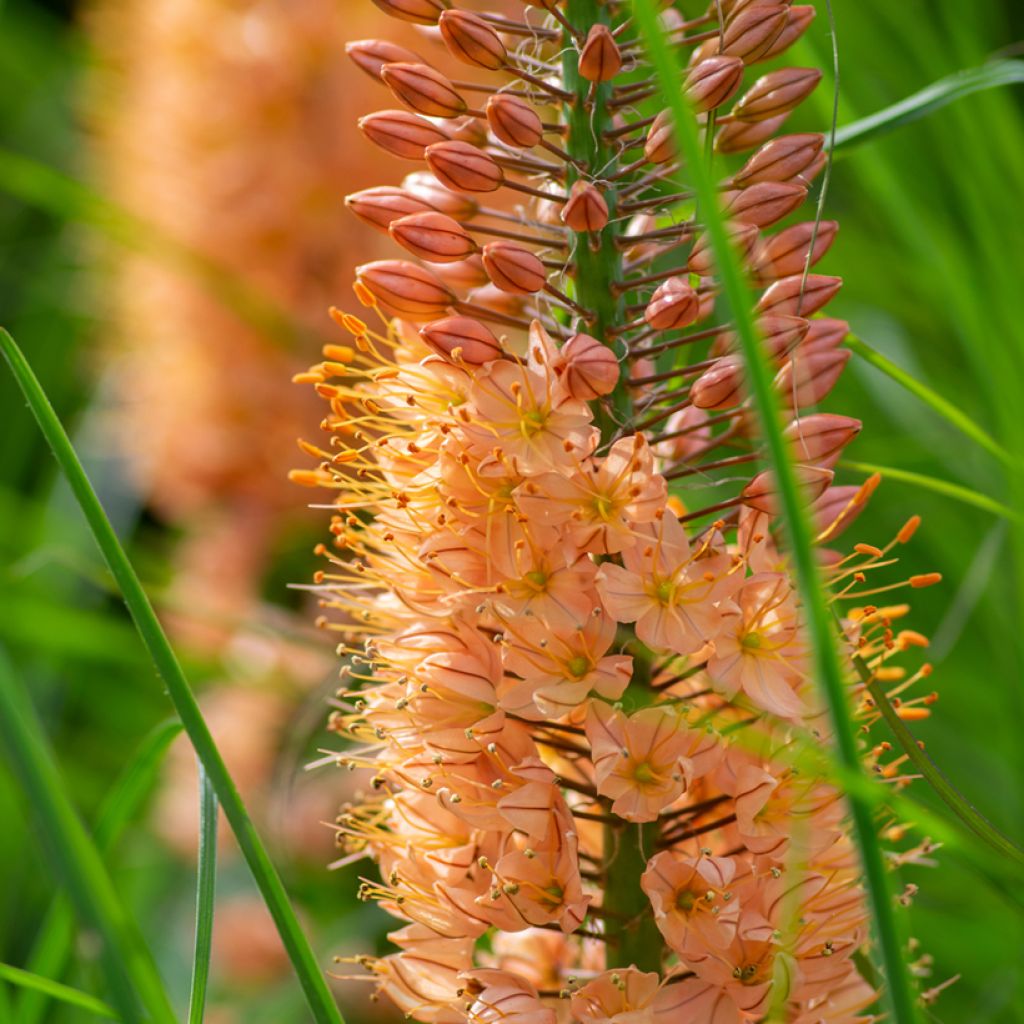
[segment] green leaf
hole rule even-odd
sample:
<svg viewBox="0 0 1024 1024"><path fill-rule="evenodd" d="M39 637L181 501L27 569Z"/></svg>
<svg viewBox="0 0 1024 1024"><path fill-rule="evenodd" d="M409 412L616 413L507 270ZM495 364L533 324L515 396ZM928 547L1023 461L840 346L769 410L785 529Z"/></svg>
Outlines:
<svg viewBox="0 0 1024 1024"><path fill-rule="evenodd" d="M188 1024L202 1024L210 966L214 914L217 850L218 805L216 795L201 762L199 768L200 813L194 953Z"/></svg>
<svg viewBox="0 0 1024 1024"><path fill-rule="evenodd" d="M97 1016L116 1021L118 1017L112 1008L89 994L44 977L4 963L0 963L0 978L27 990L42 994L48 999L55 999Z"/></svg>
<svg viewBox="0 0 1024 1024"><path fill-rule="evenodd" d="M293 910L281 880L250 817L203 716L177 658L132 565L109 520L68 437L26 359L10 334L0 327L0 346L18 383L73 492L128 607L140 635L195 750L204 767L242 853L279 932L317 1024L343 1024L342 1017Z"/></svg>
<svg viewBox="0 0 1024 1024"><path fill-rule="evenodd" d="M864 776L856 733L848 705L848 693L802 497L782 431L772 378L753 317L751 295L719 206L719 197L713 172L707 165L694 117L679 84L684 76L675 53L664 39L653 0L634 0L635 17L660 87L662 101L672 110L676 139L698 198L700 216L708 233L719 272L719 286L734 323L745 366L746 378L769 454L804 609L814 660L815 674L829 708L839 762L851 776ZM894 912L891 889L870 804L857 788L845 787L887 981L885 995L895 1024L908 1024L918 1019L914 996L904 960L904 947Z"/></svg>
<svg viewBox="0 0 1024 1024"><path fill-rule="evenodd" d="M173 1024L175 1019L171 1005L142 936L125 909L97 849L72 806L35 712L4 651L0 648L0 692L5 712L0 716L0 731L13 766L21 777L31 807L47 840L47 850L82 919L88 922L102 939L101 959L114 1004L125 1021L141 1021L147 1016L158 1023Z"/></svg>
<svg viewBox="0 0 1024 1024"><path fill-rule="evenodd" d="M1019 523L1024 520L1021 514L984 494L955 483L908 470L843 459L839 466L867 474L879 473L884 477L927 489L981 509L1011 521Z"/></svg>
<svg viewBox="0 0 1024 1024"><path fill-rule="evenodd" d="M846 346L862 359L882 372L918 398L944 419L999 459L1009 465L1012 461L1010 455L979 425L954 404L908 373L856 336L850 335L845 342Z"/></svg>
<svg viewBox="0 0 1024 1024"><path fill-rule="evenodd" d="M101 806L93 834L96 846L102 856L109 854L153 787L165 754L172 741L183 729L178 721L167 721L157 726L142 742ZM48 977L59 977L65 969L74 943L74 921L70 904L62 894L56 897L41 925L27 964L32 973ZM47 1000L37 991L25 990L18 1005L17 1024L39 1024L46 1010Z"/></svg>
<svg viewBox="0 0 1024 1024"><path fill-rule="evenodd" d="M924 117L931 113L975 92L1024 83L1024 61L1011 59L994 60L976 68L962 70L934 82L903 100L878 112L836 129L833 149L851 148Z"/></svg>

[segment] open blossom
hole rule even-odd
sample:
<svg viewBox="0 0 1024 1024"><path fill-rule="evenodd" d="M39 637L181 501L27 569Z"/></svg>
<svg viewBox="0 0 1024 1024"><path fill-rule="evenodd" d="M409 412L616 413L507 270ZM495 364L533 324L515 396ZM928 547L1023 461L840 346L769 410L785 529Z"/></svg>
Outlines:
<svg viewBox="0 0 1024 1024"><path fill-rule="evenodd" d="M417 38L423 54L377 39L352 43L353 59L402 105L360 125L369 142L430 169L348 198L351 209L418 259L383 260L361 267L355 293L374 321L333 312L348 338L302 375L327 403L322 444L302 443L319 464L294 479L334 492L329 541L314 587L344 663L331 726L340 744L332 759L367 778L366 799L338 816L339 865L370 857L380 866L359 891L404 923L392 937L397 953L355 960L408 1017L431 1024L754 1024L776 1010L801 1024L869 1024L872 991L854 958L867 944L867 910L840 791L793 760L808 735L831 742L814 686L789 559L779 547L773 475L755 463L762 447L745 396L745 370L723 310L704 224L663 225L661 179L679 172L668 115L611 129L610 99L627 121L647 86L615 81L643 58L625 7L601 5L609 24L579 24L574 4L491 15L429 0L375 0L399 19L438 28ZM710 8L695 39L672 6L661 10L666 36L688 52L685 92L700 114L722 110L712 145L736 165L723 185L730 228L764 289L756 311L793 424L787 432L809 485L836 600L855 602L866 569L890 565L889 549L860 544L847 556L834 545L876 486L832 485L837 456L861 426L849 418L805 411L830 391L843 362L829 359L846 326L817 316L839 281L807 270L823 256L836 232L807 223L782 238L766 230L795 210L821 166L822 137L774 133L820 77L810 69L781 68L745 82L747 65L778 54L807 27L805 7L724 2ZM864 605L845 610L841 641L877 668L901 651L890 626L899 609ZM453 61L502 76L500 88L476 111ZM559 77L574 53L579 76Z"/></svg>

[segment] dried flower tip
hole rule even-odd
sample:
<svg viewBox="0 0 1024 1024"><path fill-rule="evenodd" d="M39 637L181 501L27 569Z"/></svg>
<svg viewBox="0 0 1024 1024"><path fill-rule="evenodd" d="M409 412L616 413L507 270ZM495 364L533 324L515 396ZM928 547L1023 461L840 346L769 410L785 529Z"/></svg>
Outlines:
<svg viewBox="0 0 1024 1024"><path fill-rule="evenodd" d="M591 183L578 179L571 188L568 199L561 211L561 220L572 230L579 233L586 232L599 232L607 225L609 218L608 206L600 190Z"/></svg>
<svg viewBox="0 0 1024 1024"><path fill-rule="evenodd" d="M566 389L573 398L583 401L589 401L612 392L618 382L620 371L618 360L610 348L591 336L583 333L577 333L570 338L561 351L562 378Z"/></svg>
<svg viewBox="0 0 1024 1024"><path fill-rule="evenodd" d="M359 191L345 197L345 206L366 223L380 230L387 232L392 222L400 218L419 213L430 212L434 209L429 203L411 194L402 188L391 186L380 186Z"/></svg>
<svg viewBox="0 0 1024 1024"><path fill-rule="evenodd" d="M543 127L540 117L528 102L521 97L506 93L497 93L489 98L486 107L487 122L495 136L506 145L529 150L539 144L543 136Z"/></svg>
<svg viewBox="0 0 1024 1024"><path fill-rule="evenodd" d="M446 10L440 17L438 24L443 39L452 56L465 63L491 70L498 70L507 63L507 51L500 38L493 28L477 15L466 11Z"/></svg>
<svg viewBox="0 0 1024 1024"><path fill-rule="evenodd" d="M644 156L647 161L654 164L661 164L673 159L676 153L673 118L671 110L665 109L658 113L648 130L644 147Z"/></svg>
<svg viewBox="0 0 1024 1024"><path fill-rule="evenodd" d="M427 116L446 118L458 117L468 109L467 105L445 76L422 63L395 63L383 65L381 77L398 99L415 111Z"/></svg>
<svg viewBox="0 0 1024 1024"><path fill-rule="evenodd" d="M415 255L430 262L447 263L464 260L478 251L477 245L463 227L454 219L436 211L404 216L391 224L389 232L393 239Z"/></svg>
<svg viewBox="0 0 1024 1024"><path fill-rule="evenodd" d="M622 55L610 29L605 24L595 24L590 29L580 55L578 65L579 75L591 82L607 82L616 76L622 68Z"/></svg>
<svg viewBox="0 0 1024 1024"><path fill-rule="evenodd" d="M787 182L801 175L811 167L822 152L825 137L819 133L800 133L778 137L769 141L754 154L733 178L733 185L742 188L763 181Z"/></svg>
<svg viewBox="0 0 1024 1024"><path fill-rule="evenodd" d="M443 313L455 300L454 294L431 272L415 263L403 260L384 260L365 264L357 268L357 282L370 292L373 297L383 303L396 313L418 322L430 319Z"/></svg>
<svg viewBox="0 0 1024 1024"><path fill-rule="evenodd" d="M418 24L435 25L444 9L443 0L373 0L374 4L387 14L398 19Z"/></svg>
<svg viewBox="0 0 1024 1024"><path fill-rule="evenodd" d="M809 317L827 304L838 292L842 286L842 278L815 274L810 274L805 277L802 273L797 273L773 283L764 293L756 308L761 313L771 313L779 315L794 315Z"/></svg>
<svg viewBox="0 0 1024 1024"><path fill-rule="evenodd" d="M515 294L531 294L541 291L547 283L547 274L543 264L538 257L526 249L512 242L500 241L490 243L484 246L482 252L483 264L493 284L501 290Z"/></svg>
<svg viewBox="0 0 1024 1024"><path fill-rule="evenodd" d="M742 58L748 64L761 59L772 47L786 26L788 18L788 11L786 5L773 3L749 6L729 19L724 29L722 53Z"/></svg>
<svg viewBox="0 0 1024 1024"><path fill-rule="evenodd" d="M844 448L859 434L862 424L860 420L837 414L819 413L797 419L790 423L783 434L793 446L795 459L799 462L811 463L828 468L834 466Z"/></svg>
<svg viewBox="0 0 1024 1024"><path fill-rule="evenodd" d="M490 156L473 146L463 142L445 141L429 146L425 152L426 161L430 169L441 183L454 191L481 192L495 191L502 185L504 178L501 168Z"/></svg>
<svg viewBox="0 0 1024 1024"><path fill-rule="evenodd" d="M700 314L700 302L697 292L683 277L673 277L662 283L653 294L644 312L644 318L651 327L659 331L680 329L689 325L696 321Z"/></svg>
<svg viewBox="0 0 1024 1024"><path fill-rule="evenodd" d="M386 40L369 39L349 42L345 47L346 53L357 67L376 80L381 80L381 70L385 64L398 62L423 63L423 59L411 50Z"/></svg>
<svg viewBox="0 0 1024 1024"><path fill-rule="evenodd" d="M787 216L802 204L807 194L807 188L795 183L761 182L737 191L730 191L723 194L723 211L729 218L762 228L770 226Z"/></svg>
<svg viewBox="0 0 1024 1024"><path fill-rule="evenodd" d="M838 223L834 221L823 221L818 224L807 222L792 226L768 238L758 247L753 263L755 274L759 281L766 282L803 273L805 267L817 264L829 250L838 232ZM814 240L814 250L810 251L812 236Z"/></svg>
<svg viewBox="0 0 1024 1024"><path fill-rule="evenodd" d="M742 121L762 121L790 111L798 105L814 90L822 76L820 70L804 68L784 68L769 73L756 81L733 108L732 115Z"/></svg>
<svg viewBox="0 0 1024 1024"><path fill-rule="evenodd" d="M741 490L741 497L744 505L774 517L778 512L777 489L772 471L766 470L758 474ZM819 467L796 465L794 471L807 499L812 502L821 497L832 482L834 475L831 470Z"/></svg>
<svg viewBox="0 0 1024 1024"><path fill-rule="evenodd" d="M729 56L714 56L702 61L688 70L685 81L685 89L695 112L702 113L715 109L727 101L738 89L742 81L744 66L742 58Z"/></svg>
<svg viewBox="0 0 1024 1024"><path fill-rule="evenodd" d="M405 159L423 160L426 147L449 139L446 131L417 114L398 110L384 110L367 115L357 120L358 127L371 141L394 155Z"/></svg>
<svg viewBox="0 0 1024 1024"><path fill-rule="evenodd" d="M418 171L406 176L401 185L410 194L428 204L433 209L446 214L459 222L465 222L474 218L479 211L479 205L476 200L469 196L455 192L444 185L429 171Z"/></svg>
<svg viewBox="0 0 1024 1024"><path fill-rule="evenodd" d="M420 331L421 338L435 352L447 359L476 366L501 358L505 354L498 340L489 329L477 320L463 316L451 316L425 325Z"/></svg>

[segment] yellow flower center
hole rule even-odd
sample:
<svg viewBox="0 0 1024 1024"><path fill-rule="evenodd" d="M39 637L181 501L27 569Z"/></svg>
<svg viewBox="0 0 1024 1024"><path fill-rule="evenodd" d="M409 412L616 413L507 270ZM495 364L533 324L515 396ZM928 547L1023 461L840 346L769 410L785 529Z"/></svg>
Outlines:
<svg viewBox="0 0 1024 1024"><path fill-rule="evenodd" d="M634 779L641 784L649 784L655 782L657 778L657 774L649 762L644 761L637 764L634 769Z"/></svg>
<svg viewBox="0 0 1024 1024"><path fill-rule="evenodd" d="M523 411L520 427L522 433L525 438L531 438L544 429L547 419L547 415L544 411L537 409Z"/></svg>
<svg viewBox="0 0 1024 1024"><path fill-rule="evenodd" d="M751 632L744 635L741 640L742 647L750 649L761 649L763 640L760 634L756 632Z"/></svg>
<svg viewBox="0 0 1024 1024"><path fill-rule="evenodd" d="M584 676L588 671L590 667L590 663L588 659L581 655L577 655L569 660L566 667L571 675L578 679Z"/></svg>
<svg viewBox="0 0 1024 1024"><path fill-rule="evenodd" d="M532 584L539 590L543 590L549 578L548 574L540 570L535 570L526 573L525 578L528 582Z"/></svg>

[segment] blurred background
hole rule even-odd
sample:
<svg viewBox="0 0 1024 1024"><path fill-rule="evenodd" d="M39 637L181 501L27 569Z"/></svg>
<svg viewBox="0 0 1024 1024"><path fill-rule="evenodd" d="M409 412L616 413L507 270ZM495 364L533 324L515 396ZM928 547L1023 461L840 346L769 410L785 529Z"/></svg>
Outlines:
<svg viewBox="0 0 1024 1024"><path fill-rule="evenodd" d="M21 343L73 438L177 645L217 738L298 904L321 962L382 945L386 918L354 897L359 866L333 871L330 821L347 795L341 773L302 771L325 741L321 730L336 677L329 641L310 626L315 613L290 582L307 580L324 520L283 477L299 456L293 438L314 432L320 414L288 377L314 360L329 331L327 304L349 302L351 268L390 248L343 210L345 192L398 180L405 168L380 160L352 125L380 100L374 86L344 58L344 41L395 32L368 0L113 0L73 3L0 0L0 320ZM864 340L955 403L1011 452L1024 453L1024 93L1017 87L974 95L844 154L835 162L827 213L843 226L825 269L847 280L834 308ZM986 497L1024 514L1024 496L1003 465L873 368L855 360L829 405L866 421L850 459L892 470L851 539L881 544L915 511L925 522L905 556L909 572L941 571L944 585L915 593L913 627L929 635L940 703L916 732L961 791L1019 844L1024 838L1024 623L1024 527L979 505ZM12 379L0 372L0 636L45 721L75 803L88 823L146 736L171 710ZM879 110L951 72L1024 51L1024 7L1016 0L834 0L841 60L840 125ZM960 975L929 1013L947 1024L1024 1021L1024 933L1017 893L952 850L938 853L938 867L905 867L900 880L920 887L907 912L928 987ZM151 939L165 977L184 1004L190 966L198 803L193 756L179 740L110 857L120 888ZM226 833L221 844L211 1024L306 1020L300 993L244 866ZM25 802L0 759L0 961L26 966L54 893ZM337 989L351 1024L395 1019L350 983ZM823 2L796 60L832 65ZM63 979L95 991L94 948L79 940ZM801 124L822 131L832 112L828 75ZM39 1003L32 1021L76 1021L82 1013ZM848 466L847 482L862 480L868 470Z"/></svg>

